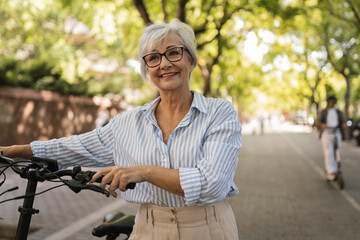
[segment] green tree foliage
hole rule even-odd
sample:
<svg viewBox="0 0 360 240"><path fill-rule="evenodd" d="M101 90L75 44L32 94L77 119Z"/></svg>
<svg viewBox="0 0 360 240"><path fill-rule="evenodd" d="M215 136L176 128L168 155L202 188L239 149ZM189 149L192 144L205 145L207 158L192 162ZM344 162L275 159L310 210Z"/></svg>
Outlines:
<svg viewBox="0 0 360 240"><path fill-rule="evenodd" d="M92 95L100 93L115 92L119 93L124 87L139 87L143 84L140 78L135 72L134 67L129 66L128 60L134 57L136 49L139 32L133 30L141 27L136 20L130 17L133 13L125 7L126 3L119 1L115 3L108 1L57 1L5 0L0 3L0 14L5 27L0 29L1 33L0 44L1 57L0 62L0 84L56 91L64 94L87 95Z"/></svg>
<svg viewBox="0 0 360 240"><path fill-rule="evenodd" d="M327 54L327 59L335 71L339 73L344 79L346 83L344 98L345 104L345 114L348 119L349 117L350 95L351 95L352 81L358 77L360 73L360 61L359 57L360 49L360 2L355 0L337 1L325 0L327 1L320 1L319 7L322 8L322 20L323 18L321 33L323 37L325 47Z"/></svg>
<svg viewBox="0 0 360 240"><path fill-rule="evenodd" d="M0 30L0 85L8 85L56 91L65 94L89 95L113 93L120 93L131 102L141 103L147 101L146 97L153 98L157 91L142 80L137 70L138 64L136 56L138 41L145 25L153 22L168 21L176 17L194 27L198 44L199 65L192 75L191 87L208 96L223 97L232 100L241 112L256 114L267 111L283 111L306 110L316 115L316 109L321 108L327 94L334 93L343 99L340 103L349 115L355 115L360 104L359 57L359 4L359 0L226 0L119 0L109 1L81 0L77 1L63 0L2 0L0 4L0 19L2 23ZM141 98L134 98L135 94L145 96Z"/></svg>

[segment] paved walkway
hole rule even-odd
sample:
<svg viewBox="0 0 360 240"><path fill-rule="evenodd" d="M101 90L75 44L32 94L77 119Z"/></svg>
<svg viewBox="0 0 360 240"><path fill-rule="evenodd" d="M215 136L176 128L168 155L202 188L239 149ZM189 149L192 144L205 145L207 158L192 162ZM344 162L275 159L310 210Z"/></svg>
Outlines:
<svg viewBox="0 0 360 240"><path fill-rule="evenodd" d="M108 198L104 195L87 190L81 192L76 194L66 187L60 187L35 197L34 208L41 210L39 214L33 215L31 224L31 228L35 231L29 235L28 240L61 240L66 239L71 240L100 239L91 235L91 232L93 227L102 222L103 217L108 213L120 210L126 214L136 214L138 208L137 204L128 203L120 198L116 199L112 197ZM15 231L19 216L17 209L22 204L22 200L8 202L0 205L0 217L4 219L0 221L0 240L2 240L1 236L3 232ZM24 194L26 187L26 181L20 178L8 170L6 183L0 188L4 190L17 185L21 189L1 196L0 200L2 200ZM37 192L40 192L58 184L46 182L38 183Z"/></svg>
<svg viewBox="0 0 360 240"><path fill-rule="evenodd" d="M274 129L265 130L265 134L244 135L244 145L239 157L239 162L235 181L241 193L229 200L235 211L239 230L240 239L253 240L271 239L306 240L340 239L353 240L360 239L360 147L356 147L354 143L343 143L342 148L342 163L345 180L345 190L339 191L335 189L324 180L323 159L320 142L316 133L311 133L311 129L304 129L300 131L301 126L295 126L291 129L288 125L285 132Z"/></svg>
<svg viewBox="0 0 360 240"><path fill-rule="evenodd" d="M323 170L323 156L317 135L305 127L286 125L266 129L263 135L257 134L253 135L245 128L243 142L244 146L239 156L239 161L235 181L241 193L228 200L233 207L237 220L240 238L245 240L280 239L292 240L343 239L351 240L360 239L360 174L360 148L351 143L344 143L342 151L343 169L346 183L344 191L337 191L324 181ZM39 229L30 234L28 239L34 240L53 239L67 239L71 240L98 239L91 235L91 231L94 226L102 221L104 215L115 210L120 210L128 214L135 214L139 205L126 203L121 199L107 198L100 194L88 191L75 194L66 187L61 187L36 197L34 208L40 209L40 214L34 215L32 219L32 228ZM0 216L5 220L0 220L0 233L4 230L3 225L9 230L11 226L16 226L19 214L16 209L23 203L19 200L5 203L0 205ZM25 192L25 181L8 171L6 183L1 187L1 191L16 185L20 186L20 190L2 195L0 200L17 196ZM38 192L54 185L53 183L38 183Z"/></svg>

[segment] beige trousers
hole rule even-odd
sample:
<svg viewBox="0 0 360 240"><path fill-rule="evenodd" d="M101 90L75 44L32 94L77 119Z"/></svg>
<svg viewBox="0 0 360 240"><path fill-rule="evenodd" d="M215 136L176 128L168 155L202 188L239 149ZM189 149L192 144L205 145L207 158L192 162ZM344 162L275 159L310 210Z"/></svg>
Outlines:
<svg viewBox="0 0 360 240"><path fill-rule="evenodd" d="M142 204L139 209L135 219L135 223L133 231L129 240L238 240L238 232L235 217L232 208L226 201L222 201L213 205L207 206L181 207L161 207L150 204Z"/></svg>

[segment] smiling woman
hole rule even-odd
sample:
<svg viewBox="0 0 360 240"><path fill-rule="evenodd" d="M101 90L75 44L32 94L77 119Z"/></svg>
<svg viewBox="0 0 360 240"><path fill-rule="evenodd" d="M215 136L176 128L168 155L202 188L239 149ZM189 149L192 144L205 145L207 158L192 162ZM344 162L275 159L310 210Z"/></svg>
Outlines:
<svg viewBox="0 0 360 240"><path fill-rule="evenodd" d="M93 176L92 182L103 176L100 186L104 187L111 182L109 190L112 196L117 197L116 189L121 190L121 196L127 201L141 204L136 216L134 229L130 239L224 239L238 239L237 227L232 209L224 199L238 194L238 190L233 181L237 164L238 154L242 145L240 121L232 104L224 99L206 98L196 91L190 90L189 81L192 71L197 65L196 45L194 31L187 25L176 19L168 23L147 26L139 42L139 50L138 55L141 60L141 72L143 77L150 80L158 89L160 96L147 104L117 115L104 126L87 133L66 138L32 142L31 145L3 147L4 154L10 156L34 154L41 157L57 159L59 164L65 166L79 165L93 167L106 167ZM138 183L133 191L125 188L128 183Z"/></svg>

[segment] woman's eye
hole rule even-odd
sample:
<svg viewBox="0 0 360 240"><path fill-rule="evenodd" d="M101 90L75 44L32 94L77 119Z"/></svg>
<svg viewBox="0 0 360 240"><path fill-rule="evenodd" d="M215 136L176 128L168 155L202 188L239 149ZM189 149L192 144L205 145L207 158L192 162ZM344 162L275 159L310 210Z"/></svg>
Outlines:
<svg viewBox="0 0 360 240"><path fill-rule="evenodd" d="M150 56L149 56L148 60L150 61L154 61L158 60L159 56L158 58L158 55L152 55Z"/></svg>
<svg viewBox="0 0 360 240"><path fill-rule="evenodd" d="M171 50L169 53L169 55L178 55L181 53L179 51L174 49L175 50Z"/></svg>

